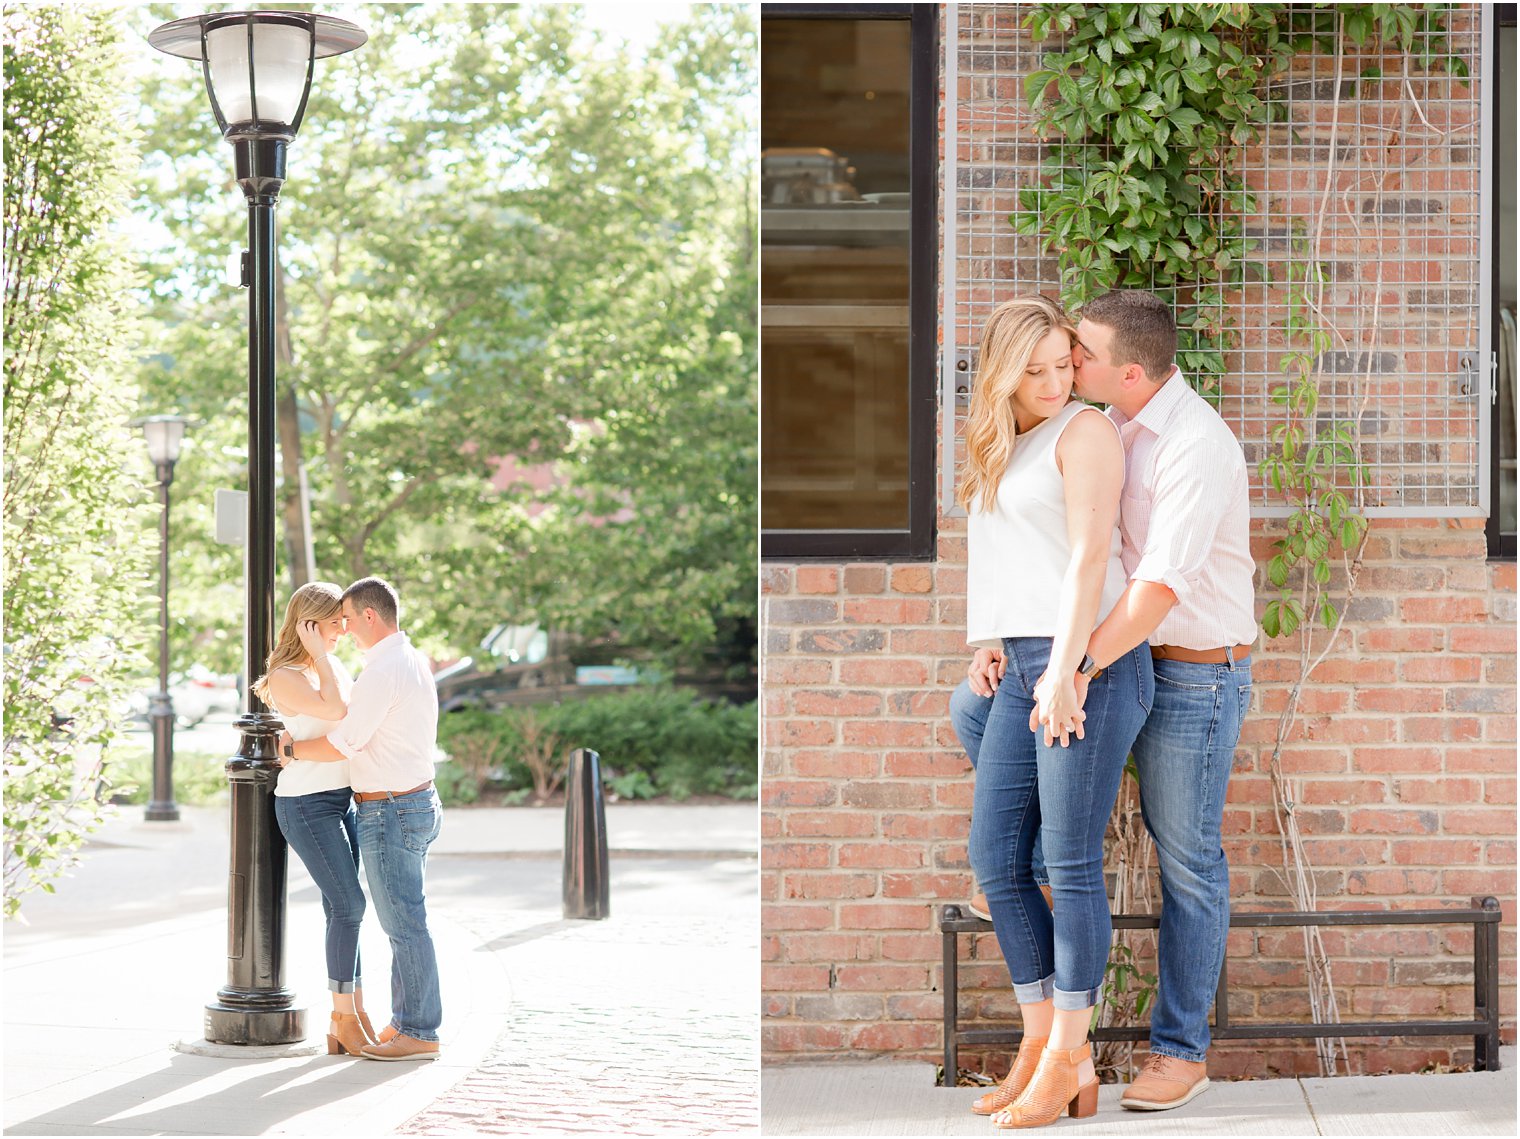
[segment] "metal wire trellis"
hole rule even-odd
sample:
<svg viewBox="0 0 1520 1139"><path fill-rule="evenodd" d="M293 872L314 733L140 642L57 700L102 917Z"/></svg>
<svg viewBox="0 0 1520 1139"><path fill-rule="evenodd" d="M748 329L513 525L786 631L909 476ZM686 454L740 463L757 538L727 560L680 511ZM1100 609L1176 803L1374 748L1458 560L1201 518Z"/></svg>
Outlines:
<svg viewBox="0 0 1520 1139"><path fill-rule="evenodd" d="M1288 114L1246 152L1239 172L1256 198L1256 212L1244 222L1270 277L1226 294L1225 305L1237 336L1218 395L1218 409L1240 438L1253 474L1252 513L1268 516L1287 512L1254 472L1282 410L1271 401L1289 345L1287 274L1303 279L1307 261L1317 261L1326 273L1318 319L1335 343L1318 361L1321 421L1355 421L1370 478L1364 512L1376 516L1473 517L1487 511L1489 370L1485 262L1489 238L1482 177L1490 147L1483 124L1481 91L1488 34L1479 4L1448 4L1440 14L1445 42L1419 42L1410 55L1342 42L1341 55L1303 52L1267 92ZM944 251L941 512L954 516L955 473L963 457L962 436L980 326L997 303L1021 292L1059 292L1059 267L1033 237L1019 237L1010 220L1024 211L1018 191L1039 183L1042 153L1022 85L1050 45L1033 43L1025 24L1028 4L948 5L945 24ZM1445 67L1451 58L1466 62L1466 80Z"/></svg>

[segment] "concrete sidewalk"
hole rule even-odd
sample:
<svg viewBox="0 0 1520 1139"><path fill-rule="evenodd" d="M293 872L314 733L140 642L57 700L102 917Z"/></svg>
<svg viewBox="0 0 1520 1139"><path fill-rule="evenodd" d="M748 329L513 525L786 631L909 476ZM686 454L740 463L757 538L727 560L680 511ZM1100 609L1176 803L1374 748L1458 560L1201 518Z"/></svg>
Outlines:
<svg viewBox="0 0 1520 1139"><path fill-rule="evenodd" d="M128 807L90 842L82 864L49 895L29 896L23 908L29 924L7 923L4 950L4 1131L16 1135L509 1134L602 1130L633 1134L754 1133L759 1115L754 1003L758 980L758 906L755 889L756 813L753 805L681 807L618 804L608 808L612 917L602 922L565 921L560 914L562 814L553 809L449 810L429 864L429 906L444 988L443 1057L426 1064L382 1064L325 1054L326 996L320 896L296 858L290 862L285 979L307 1010L307 1046L279 1057L224 1059L176 1052L176 1042L200 1040L202 1007L225 981L227 810L187 808L180 824L142 824L140 807ZM388 1016L389 947L374 920L366 920L361 943L368 1006L377 1025Z"/></svg>
<svg viewBox="0 0 1520 1139"><path fill-rule="evenodd" d="M1103 1086L1096 1115L1082 1120L1063 1119L1051 1126L1062 1134L1145 1136L1456 1136L1516 1134L1515 1047L1501 1049L1501 1070L1496 1073L1288 1079L1214 1083L1189 1105L1167 1112L1133 1112L1120 1108L1121 1085ZM869 1063L827 1063L766 1066L762 1082L762 1132L768 1136L796 1135L929 1136L1006 1134L970 1111L970 1105L985 1089L936 1087L934 1065L893 1061Z"/></svg>

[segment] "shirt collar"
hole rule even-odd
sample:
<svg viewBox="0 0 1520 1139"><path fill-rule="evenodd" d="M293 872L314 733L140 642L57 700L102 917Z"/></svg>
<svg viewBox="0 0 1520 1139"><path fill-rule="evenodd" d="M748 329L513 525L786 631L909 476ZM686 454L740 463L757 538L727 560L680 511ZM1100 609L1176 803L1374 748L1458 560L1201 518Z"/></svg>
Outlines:
<svg viewBox="0 0 1520 1139"><path fill-rule="evenodd" d="M1131 421L1158 435L1185 400L1190 388L1176 365L1160 388Z"/></svg>
<svg viewBox="0 0 1520 1139"><path fill-rule="evenodd" d="M407 642L406 634L398 630L394 633L387 636L374 644L368 649L362 651L366 663L370 663L393 648L403 645Z"/></svg>

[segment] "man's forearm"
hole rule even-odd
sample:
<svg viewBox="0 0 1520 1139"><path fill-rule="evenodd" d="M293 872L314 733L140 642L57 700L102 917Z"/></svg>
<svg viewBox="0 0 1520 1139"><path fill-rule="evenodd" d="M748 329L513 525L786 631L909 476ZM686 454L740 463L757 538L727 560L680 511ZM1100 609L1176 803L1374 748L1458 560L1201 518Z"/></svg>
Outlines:
<svg viewBox="0 0 1520 1139"><path fill-rule="evenodd" d="M349 758L331 743L326 736L292 742L294 758L305 761L330 762L342 761Z"/></svg>
<svg viewBox="0 0 1520 1139"><path fill-rule="evenodd" d="M1087 652L1099 666L1106 667L1146 640L1177 602L1176 596L1168 586L1153 582L1137 580L1130 582L1114 607L1088 640Z"/></svg>

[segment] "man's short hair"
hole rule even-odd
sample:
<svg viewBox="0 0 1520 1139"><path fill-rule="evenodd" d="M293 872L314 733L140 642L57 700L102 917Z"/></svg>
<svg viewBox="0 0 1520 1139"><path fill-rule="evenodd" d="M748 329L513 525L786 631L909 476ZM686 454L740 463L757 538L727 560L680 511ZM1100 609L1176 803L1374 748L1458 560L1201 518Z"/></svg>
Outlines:
<svg viewBox="0 0 1520 1139"><path fill-rule="evenodd" d="M366 608L372 609L387 625L399 626L399 597L393 586L382 578L375 576L369 576L354 582L343 592L342 599L351 603L356 611L362 612Z"/></svg>
<svg viewBox="0 0 1520 1139"><path fill-rule="evenodd" d="M1175 320L1170 306L1152 293L1132 288L1109 291L1085 303L1080 317L1113 329L1110 364L1117 366L1138 363L1152 382L1160 384L1169 376L1175 362L1177 339Z"/></svg>

